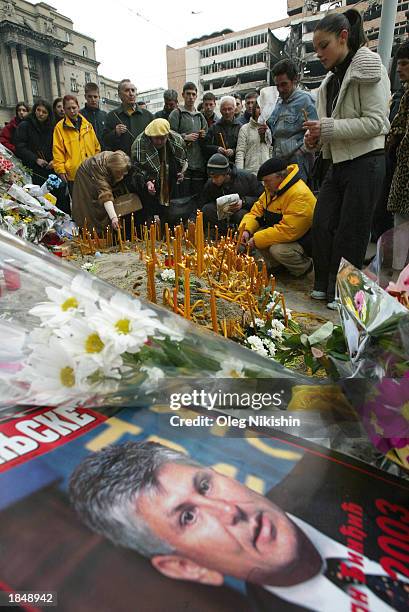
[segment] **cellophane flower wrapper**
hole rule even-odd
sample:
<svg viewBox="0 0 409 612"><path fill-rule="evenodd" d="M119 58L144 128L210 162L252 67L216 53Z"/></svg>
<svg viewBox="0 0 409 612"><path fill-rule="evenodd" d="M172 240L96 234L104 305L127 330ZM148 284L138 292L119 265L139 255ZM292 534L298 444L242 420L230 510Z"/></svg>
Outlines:
<svg viewBox="0 0 409 612"><path fill-rule="evenodd" d="M376 254L365 272L368 276L374 280L383 288L389 292L394 290L390 285L395 284L398 276L409 264L409 221L400 225L385 232L379 239L377 243ZM409 293L409 282L406 286L402 286L398 289L401 291L405 289Z"/></svg>
<svg viewBox="0 0 409 612"><path fill-rule="evenodd" d="M127 294L37 247L0 230L0 266L4 275L0 300L0 406L6 409L18 405L100 405L104 403L131 406L150 405L152 394L168 397L171 390L180 391L180 379L213 379L217 388L221 379L248 378L276 379L277 385L310 385L310 379L295 373L274 362L198 326L162 308Z"/></svg>
<svg viewBox="0 0 409 612"><path fill-rule="evenodd" d="M12 182L21 186L31 183L31 175L22 163L20 159L18 158L8 149L4 145L0 144L0 157L12 163L12 168L8 173L0 175L0 195L6 191Z"/></svg>
<svg viewBox="0 0 409 612"><path fill-rule="evenodd" d="M344 383L348 397L355 408L365 428L369 438L376 448L402 467L409 469L409 310L364 273L343 259L337 278L337 292L341 305L341 320L354 372L352 378Z"/></svg>

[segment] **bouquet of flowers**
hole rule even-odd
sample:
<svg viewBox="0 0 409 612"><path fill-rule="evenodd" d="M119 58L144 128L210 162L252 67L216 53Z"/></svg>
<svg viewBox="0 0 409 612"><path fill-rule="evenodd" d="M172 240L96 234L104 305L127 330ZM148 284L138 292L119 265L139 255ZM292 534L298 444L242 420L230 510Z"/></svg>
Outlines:
<svg viewBox="0 0 409 612"><path fill-rule="evenodd" d="M409 334L409 310L362 272L344 260L341 264L337 280L337 289L341 304L341 319L354 373L352 380L348 381L345 388L366 429L369 438L377 449L402 466L409 469Z"/></svg>
<svg viewBox="0 0 409 612"><path fill-rule="evenodd" d="M0 333L3 347L0 353L0 406L11 406L15 404L47 405L110 402L136 406L147 393L178 384L176 377L207 378L277 378L282 385L283 379L308 385L308 379L294 374L277 363L260 356L174 315L163 309L123 293L112 286L40 250L36 247L0 230L0 263L9 288L0 298Z"/></svg>

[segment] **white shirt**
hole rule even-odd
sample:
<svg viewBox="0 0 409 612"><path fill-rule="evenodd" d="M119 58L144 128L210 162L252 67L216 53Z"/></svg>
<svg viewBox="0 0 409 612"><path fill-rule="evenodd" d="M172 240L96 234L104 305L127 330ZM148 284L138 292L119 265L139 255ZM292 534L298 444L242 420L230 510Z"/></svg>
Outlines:
<svg viewBox="0 0 409 612"><path fill-rule="evenodd" d="M289 602L309 608L317 612L350 612L353 600L342 588L338 587L321 573L308 580L297 585L286 587L279 587L264 585L266 590ZM330 538L295 516L288 514L291 519L305 534L312 542L322 558L337 558L348 559L348 550L345 546ZM367 596L368 600L365 606L372 612L390 612L395 610L363 585L356 585L358 589ZM387 574L378 563L370 560L363 556L363 569L364 574L387 576ZM400 575L399 579L405 583L409 581Z"/></svg>

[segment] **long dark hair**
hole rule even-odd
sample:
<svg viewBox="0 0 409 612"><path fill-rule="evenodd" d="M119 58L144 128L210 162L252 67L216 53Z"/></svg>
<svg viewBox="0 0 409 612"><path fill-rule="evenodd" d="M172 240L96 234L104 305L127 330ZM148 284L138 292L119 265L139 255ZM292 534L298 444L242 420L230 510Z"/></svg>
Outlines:
<svg viewBox="0 0 409 612"><path fill-rule="evenodd" d="M348 30L348 39L347 43L350 51L355 54L357 50L366 44L367 40L363 26L363 20L361 14L355 9L350 9L342 13L335 13L327 14L316 26L315 31L322 31L336 34L338 37L343 30Z"/></svg>
<svg viewBox="0 0 409 612"><path fill-rule="evenodd" d="M44 121L44 126L49 126L53 127L54 125L54 116L52 108L49 102L43 99L38 99L34 104L31 113L32 118L37 121L36 118L36 113L35 115L36 110L39 106L43 106L47 110L48 114L48 116L45 122Z"/></svg>

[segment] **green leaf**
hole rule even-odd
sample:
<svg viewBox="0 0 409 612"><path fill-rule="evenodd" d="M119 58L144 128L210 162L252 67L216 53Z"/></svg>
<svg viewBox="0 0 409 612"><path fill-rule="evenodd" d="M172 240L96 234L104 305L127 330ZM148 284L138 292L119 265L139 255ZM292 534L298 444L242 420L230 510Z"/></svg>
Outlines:
<svg viewBox="0 0 409 612"><path fill-rule="evenodd" d="M308 340L311 345L322 343L333 333L334 326L332 322L328 321L308 337Z"/></svg>

